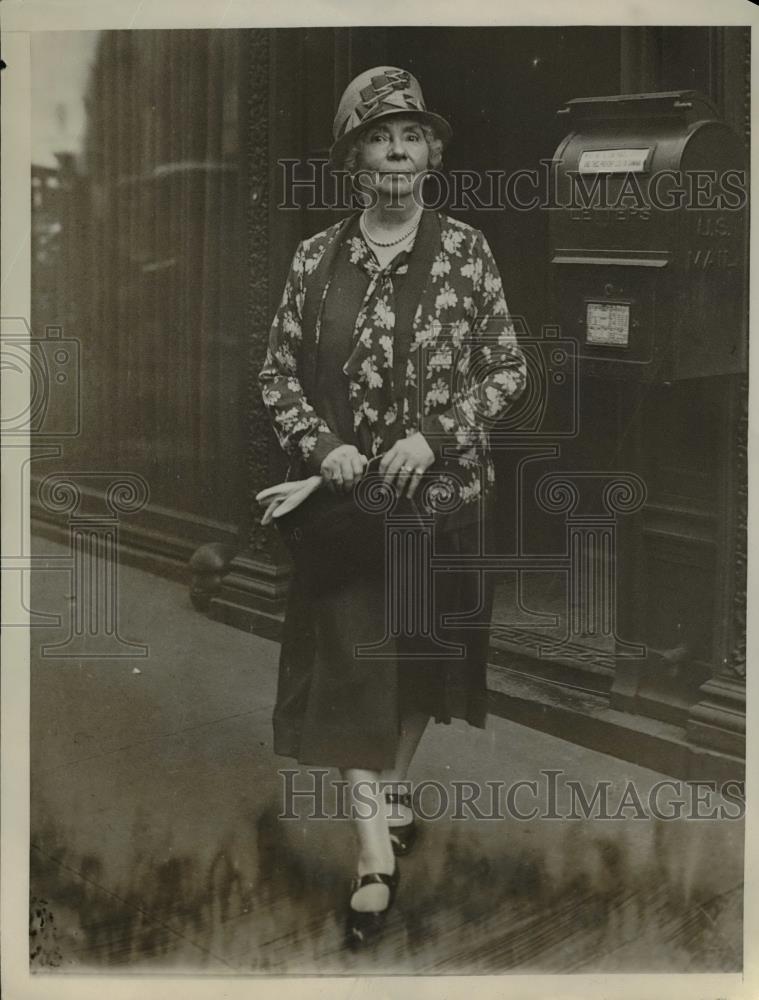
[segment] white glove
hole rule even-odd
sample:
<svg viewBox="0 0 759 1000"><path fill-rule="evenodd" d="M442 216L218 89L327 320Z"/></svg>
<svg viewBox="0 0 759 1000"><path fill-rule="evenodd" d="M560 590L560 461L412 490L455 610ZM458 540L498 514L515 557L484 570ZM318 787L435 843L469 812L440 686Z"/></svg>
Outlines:
<svg viewBox="0 0 759 1000"><path fill-rule="evenodd" d="M282 483L268 488L258 493L255 498L261 505L266 504L266 509L261 521L261 525L268 525L273 519L281 516L296 507L312 493L322 485L323 478L316 475L303 480Z"/></svg>

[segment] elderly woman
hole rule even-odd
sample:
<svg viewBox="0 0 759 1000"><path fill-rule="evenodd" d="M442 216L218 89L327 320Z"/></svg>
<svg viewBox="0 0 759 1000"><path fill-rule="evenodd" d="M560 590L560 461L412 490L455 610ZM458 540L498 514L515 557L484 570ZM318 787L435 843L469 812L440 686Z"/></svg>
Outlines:
<svg viewBox="0 0 759 1000"><path fill-rule="evenodd" d="M355 493L370 460L406 504L418 502L425 479L440 483L447 502L421 511L433 516L435 553L477 556L490 534L489 498L495 475L488 449L488 431L525 388L525 367L508 314L498 270L482 232L423 205L420 193L425 173L440 166L443 146L452 136L444 118L427 111L417 79L399 68L379 67L364 72L348 85L335 116L332 163L350 171L364 199L365 209L299 244L273 324L259 384L279 442L291 459L288 480L316 475L337 494ZM430 717L447 724L454 716L482 729L486 716L485 671L492 598L489 573L458 569L435 573L432 629L422 624L395 637L392 657L359 651L388 636L384 562L340 572L350 553L343 550L314 578L296 569L287 609L274 720L274 751L305 764L338 767L363 808L354 810L359 855L347 912L347 942L361 945L378 934L400 879L395 855L408 853L417 830L408 793L398 791Z"/></svg>

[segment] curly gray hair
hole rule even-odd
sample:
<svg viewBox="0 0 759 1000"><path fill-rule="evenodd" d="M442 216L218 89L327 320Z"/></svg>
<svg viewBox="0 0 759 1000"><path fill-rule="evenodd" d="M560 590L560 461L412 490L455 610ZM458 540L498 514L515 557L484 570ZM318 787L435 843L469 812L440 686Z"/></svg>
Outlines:
<svg viewBox="0 0 759 1000"><path fill-rule="evenodd" d="M429 149L429 168L434 170L440 168L442 164L443 143L431 125L419 121L419 125ZM343 160L342 168L351 174L355 173L358 167L358 162L363 143L363 137L371 126L367 125L356 137L345 153Z"/></svg>

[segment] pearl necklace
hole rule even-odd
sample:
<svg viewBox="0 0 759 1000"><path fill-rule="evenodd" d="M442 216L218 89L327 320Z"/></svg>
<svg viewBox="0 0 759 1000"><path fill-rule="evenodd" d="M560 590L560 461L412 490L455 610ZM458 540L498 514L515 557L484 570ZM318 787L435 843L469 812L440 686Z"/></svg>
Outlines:
<svg viewBox="0 0 759 1000"><path fill-rule="evenodd" d="M361 221L361 225L362 231L368 240L377 247L390 247L395 246L403 242L411 236L418 227L421 221L422 214L420 211L414 223L408 231L398 239L388 242L381 242L373 238L370 234L367 227L364 214L362 212Z"/></svg>

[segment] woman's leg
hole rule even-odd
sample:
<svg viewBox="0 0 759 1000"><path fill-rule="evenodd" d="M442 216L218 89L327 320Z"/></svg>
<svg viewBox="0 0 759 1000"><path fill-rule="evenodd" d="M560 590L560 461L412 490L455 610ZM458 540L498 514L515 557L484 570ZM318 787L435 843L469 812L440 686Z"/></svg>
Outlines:
<svg viewBox="0 0 759 1000"><path fill-rule="evenodd" d="M381 781L386 782L398 782L405 781L412 760L429 720L429 714L418 711L414 711L402 717L399 743L394 768L381 771ZM413 820L413 814L408 807L398 804L385 804L387 821L390 826L399 826L408 824Z"/></svg>
<svg viewBox="0 0 759 1000"><path fill-rule="evenodd" d="M384 794L381 789L379 772L360 769L345 769L342 776L347 783L355 816L354 824L359 846L358 875L374 872L392 873L395 868L395 859L389 835ZM389 901L389 888L380 884L371 884L361 888L352 895L351 906L356 911L380 911L386 909ZM355 796L356 790L360 792L360 801Z"/></svg>

